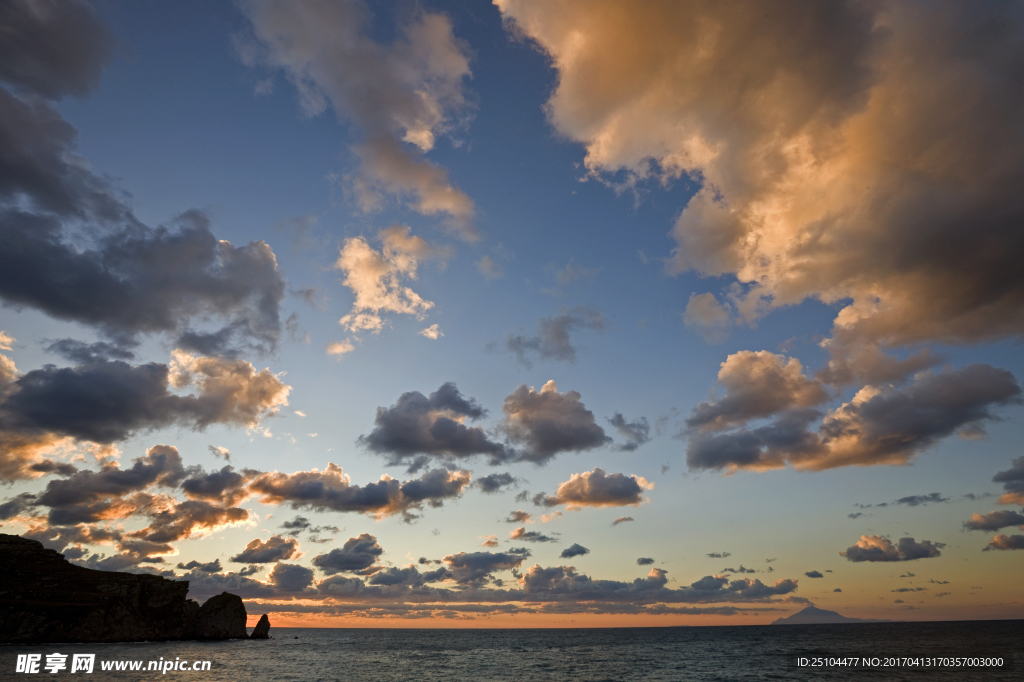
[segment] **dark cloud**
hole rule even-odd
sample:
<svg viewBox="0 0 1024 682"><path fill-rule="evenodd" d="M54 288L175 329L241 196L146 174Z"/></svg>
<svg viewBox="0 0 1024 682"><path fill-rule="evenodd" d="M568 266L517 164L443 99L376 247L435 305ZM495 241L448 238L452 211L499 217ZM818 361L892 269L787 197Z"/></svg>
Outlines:
<svg viewBox="0 0 1024 682"><path fill-rule="evenodd" d="M0 10L0 25L6 38L0 46L0 79L12 85L16 90L37 94L48 99L58 99L66 95L85 96L97 86L102 72L112 58L114 45L113 36L91 6L79 0L9 0Z"/></svg>
<svg viewBox="0 0 1024 682"><path fill-rule="evenodd" d="M269 582L284 592L301 592L314 584L314 573L309 568L295 564L277 563L269 575Z"/></svg>
<svg viewBox="0 0 1024 682"><path fill-rule="evenodd" d="M372 534L363 533L346 541L343 547L335 549L325 554L314 557L312 564L329 575L341 572L356 572L365 571L374 565L384 552Z"/></svg>
<svg viewBox="0 0 1024 682"><path fill-rule="evenodd" d="M824 577L822 573L816 570L812 570L805 573L808 578L822 578Z"/></svg>
<svg viewBox="0 0 1024 682"><path fill-rule="evenodd" d="M897 499L894 504L904 505L914 507L927 504L936 503L941 503L950 502L949 498L945 498L939 493L935 492L927 495L917 495L909 496Z"/></svg>
<svg viewBox="0 0 1024 682"><path fill-rule="evenodd" d="M385 568L373 574L367 581L370 586L393 586L400 585L412 587L420 587L428 583L440 582L452 577L447 567L443 566L431 571L420 573L413 565L403 568L391 567Z"/></svg>
<svg viewBox="0 0 1024 682"><path fill-rule="evenodd" d="M481 585L490 581L494 572L519 568L530 554L527 550L511 551L498 553L486 552L460 553L444 557L444 561L457 583Z"/></svg>
<svg viewBox="0 0 1024 682"><path fill-rule="evenodd" d="M975 513L972 515L970 520L963 523L963 527L968 530L994 531L1011 526L1020 526L1024 529L1024 514L1010 510L997 510L983 515Z"/></svg>
<svg viewBox="0 0 1024 682"><path fill-rule="evenodd" d="M1013 459L1011 468L997 473L992 480L997 483L1003 483L1004 493L999 500L999 504L1019 504L1024 505L1024 456Z"/></svg>
<svg viewBox="0 0 1024 682"><path fill-rule="evenodd" d="M311 524L307 518L297 515L293 520L284 522L279 527L287 530L287 535L295 537L311 527Z"/></svg>
<svg viewBox="0 0 1024 682"><path fill-rule="evenodd" d="M24 511L31 508L34 504L36 499L36 495L29 493L22 493L9 499L0 505L0 520L7 520L19 515Z"/></svg>
<svg viewBox="0 0 1024 682"><path fill-rule="evenodd" d="M483 493L496 493L501 492L504 487L517 486L519 479L511 474L506 472L482 476L476 480L475 485L480 488Z"/></svg>
<svg viewBox="0 0 1024 682"><path fill-rule="evenodd" d="M889 539L879 535L862 535L859 541L840 554L852 562L884 562L907 561L941 556L940 549L946 544L928 541L917 542L911 537L899 538L898 545L894 545Z"/></svg>
<svg viewBox="0 0 1024 682"><path fill-rule="evenodd" d="M903 587L895 589L889 591L895 593L913 593L918 592L927 591L927 588L921 587Z"/></svg>
<svg viewBox="0 0 1024 682"><path fill-rule="evenodd" d="M531 514L521 510L515 510L510 512L509 516L502 520L507 523L530 523L532 518Z"/></svg>
<svg viewBox="0 0 1024 682"><path fill-rule="evenodd" d="M195 560L191 561L186 564L180 563L176 564L178 569L189 570L194 570L206 573L219 573L222 569L219 559L215 559L214 561L206 563L201 563Z"/></svg>
<svg viewBox="0 0 1024 682"><path fill-rule="evenodd" d="M571 332L580 329L588 329L602 331L605 327L605 319L599 311L583 306L577 306L571 310L563 312L559 315L540 319L538 323L538 333L532 337L523 333L515 334L509 333L504 343L508 351L514 353L518 361L526 367L532 367L531 356L535 355L543 359L566 362L575 362L577 349L572 343Z"/></svg>
<svg viewBox="0 0 1024 682"><path fill-rule="evenodd" d="M337 464L329 463L324 471L301 471L290 474L275 472L261 474L249 484L249 491L258 495L264 504L289 504L295 509L325 510L373 514L379 518L402 513L408 521L413 518L412 511L421 508L424 503L439 507L447 499L458 498L471 481L470 473L465 471L432 470L425 473L419 478L403 482L384 476L379 481L362 486L352 484L350 479Z"/></svg>
<svg viewBox="0 0 1024 682"><path fill-rule="evenodd" d="M749 468L758 470L781 467L788 463L801 470L820 470L850 465L905 464L921 451L956 432L966 437L976 437L984 433L982 426L985 421L998 419L991 408L1021 402L1021 390L1011 372L976 363L959 370L920 375L907 387L862 391L851 401L826 415L817 434L807 428L822 415L814 410L793 410L780 414L771 424L753 429L742 429L722 434L692 436L687 447L687 461L693 469Z"/></svg>
<svg viewBox="0 0 1024 682"><path fill-rule="evenodd" d="M1024 550L1024 535L1013 535L1009 536L1002 534L997 534L982 551L997 550Z"/></svg>
<svg viewBox="0 0 1024 682"><path fill-rule="evenodd" d="M176 351L171 366L155 363L134 366L120 361L100 361L69 368L58 368L48 365L20 376L10 387L0 405L0 456L10 465L25 456L19 442L65 437L104 444L120 441L139 431L146 431L178 424L200 430L216 423L251 427L286 403L289 388L267 369L257 372L250 363L240 360L194 357ZM184 388L191 385L199 389L197 393L181 396L170 392L169 387Z"/></svg>
<svg viewBox="0 0 1024 682"><path fill-rule="evenodd" d="M291 559L298 557L298 541L293 538L286 538L276 535L264 541L258 538L248 543L243 551L229 560L235 563L255 564L270 563Z"/></svg>
<svg viewBox="0 0 1024 682"><path fill-rule="evenodd" d="M645 557L641 557L636 560L637 565L643 566L645 565L649 565L653 564L655 560L652 558Z"/></svg>
<svg viewBox="0 0 1024 682"><path fill-rule="evenodd" d="M757 572L753 569L749 569L745 567L741 564L738 568L724 568L721 573L738 573L742 574L747 573L753 573Z"/></svg>
<svg viewBox="0 0 1024 682"><path fill-rule="evenodd" d="M633 522L634 520L632 517L625 516L619 517L614 520L611 525L614 526L624 523L629 522Z"/></svg>
<svg viewBox="0 0 1024 682"><path fill-rule="evenodd" d="M206 216L194 211L179 217L177 231L136 226L100 239L92 250L76 250L56 218L8 210L0 216L0 238L9 246L0 257L0 297L9 304L36 308L55 318L94 326L122 347L140 334L172 333L180 347L204 354L230 354L237 344L260 352L272 352L279 342L282 326L278 310L286 289L270 247L259 241L238 248L212 235ZM187 328L190 319L225 318L225 326L214 332L202 332Z"/></svg>
<svg viewBox="0 0 1024 682"><path fill-rule="evenodd" d="M189 499L197 499L220 502L225 504L234 505L247 498L250 494L245 486L262 472L249 469L235 471L232 466L228 465L218 470L207 472L200 467L191 467L187 470L188 476L181 484L182 490Z"/></svg>
<svg viewBox="0 0 1024 682"><path fill-rule="evenodd" d="M756 352L742 351L728 357L718 374L719 383L727 390L727 396L715 402L703 402L696 406L686 423L688 429L699 432L719 431L743 424L752 419L765 418L794 409L814 407L827 401L830 397L821 382L805 377L800 361L765 351Z"/></svg>
<svg viewBox="0 0 1024 682"><path fill-rule="evenodd" d="M93 173L75 155L76 132L46 100L88 93L99 81L100 74L112 56L113 38L87 3L12 0L0 9L0 32L9 37L0 48L0 79L11 85L16 94L0 87L0 239L6 247L0 252L0 300L9 305L33 307L55 318L93 326L123 350L140 334L169 333L179 346L209 354L229 354L239 347L270 352L276 348L281 332L279 308L286 289L273 253L263 241L237 247L212 235L206 215L196 210L179 215L173 230L166 227L152 228L139 222L106 181ZM190 329L190 320L221 320L225 324L214 332ZM85 344L62 349L78 356L91 351Z"/></svg>
<svg viewBox="0 0 1024 682"><path fill-rule="evenodd" d="M560 557L564 559L585 555L590 553L589 549L579 544L575 543L570 546L561 552Z"/></svg>
<svg viewBox="0 0 1024 682"><path fill-rule="evenodd" d="M720 552L722 553L712 552L705 555L709 558L726 558L732 555L730 552Z"/></svg>
<svg viewBox="0 0 1024 682"><path fill-rule="evenodd" d="M512 540L519 540L531 542L558 542L558 539L548 536L536 531L526 531L525 527L519 527L510 532L509 539Z"/></svg>
<svg viewBox="0 0 1024 682"><path fill-rule="evenodd" d="M131 468L122 469L113 461L109 461L98 471L80 471L62 480L51 480L35 500L34 505L49 507L48 522L53 525L71 525L81 523L89 523L112 518L125 518L145 503L135 503L122 499L127 495L155 487L176 488L185 476L181 458L176 448L164 445L156 445L147 450L146 456L135 459Z"/></svg>
<svg viewBox="0 0 1024 682"><path fill-rule="evenodd" d="M113 359L118 360L132 360L135 356L133 352L121 345L105 342L87 343L73 339L66 338L50 342L46 348L47 352L57 353L69 361L78 364L90 364L100 361Z"/></svg>
<svg viewBox="0 0 1024 682"><path fill-rule="evenodd" d="M648 483L644 478L634 475L627 476L620 473L608 475L600 468L596 468L591 472L586 472L571 475L569 480L561 484L554 496L541 497L540 503L546 506L566 505L570 508L591 506L598 507L624 506L628 505L637 506L644 502L644 492L653 488L653 484Z"/></svg>
<svg viewBox="0 0 1024 682"><path fill-rule="evenodd" d="M854 512L856 513L851 513L846 516L851 519L856 519L862 516L864 516L864 513L860 512Z"/></svg>
<svg viewBox="0 0 1024 682"><path fill-rule="evenodd" d="M577 452L603 446L611 440L596 422L593 414L581 401L581 395L575 391L560 393L554 380L550 380L538 391L523 384L504 399L503 410L505 417L500 426L511 442L523 448L518 454L517 459L543 464L561 452Z"/></svg>
<svg viewBox="0 0 1024 682"><path fill-rule="evenodd" d="M493 465L509 460L512 455L503 444L489 440L482 427L468 427L462 423L465 419L478 420L488 413L474 399L462 397L455 384L448 382L427 397L416 391L403 393L391 408L377 407L375 427L370 434L359 436L358 443L375 453L387 456L389 464L401 464L409 466L410 472L419 469L432 457L448 461L486 454Z"/></svg>
<svg viewBox="0 0 1024 682"><path fill-rule="evenodd" d="M620 413L616 412L613 417L607 420L618 432L621 435L627 439L625 443L619 446L619 450L628 452L635 451L637 448L650 440L650 426L646 418L642 417L638 420L631 422L626 421L625 417Z"/></svg>

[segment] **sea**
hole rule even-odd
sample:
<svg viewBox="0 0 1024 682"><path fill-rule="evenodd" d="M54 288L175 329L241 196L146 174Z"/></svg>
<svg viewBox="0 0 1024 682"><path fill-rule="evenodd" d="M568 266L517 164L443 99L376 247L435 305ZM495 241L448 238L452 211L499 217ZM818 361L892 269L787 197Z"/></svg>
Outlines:
<svg viewBox="0 0 1024 682"><path fill-rule="evenodd" d="M582 681L603 682L641 681L868 680L956 681L973 680L1024 680L1024 620L906 623L582 629L327 629L271 628L272 640L210 642L14 645L0 646L0 680L18 680L75 678L127 682L157 680L229 682L399 682L507 681L512 682ZM91 656L92 672L72 671L72 665L87 666Z"/></svg>

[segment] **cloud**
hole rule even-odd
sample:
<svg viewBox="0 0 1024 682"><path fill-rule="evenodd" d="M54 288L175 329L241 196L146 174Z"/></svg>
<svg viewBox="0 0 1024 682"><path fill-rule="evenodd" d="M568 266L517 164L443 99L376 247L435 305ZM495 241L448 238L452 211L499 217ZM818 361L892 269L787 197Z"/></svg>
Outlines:
<svg viewBox="0 0 1024 682"><path fill-rule="evenodd" d="M590 550L576 543L575 543L570 546L561 552L560 557L564 559L585 555L590 553Z"/></svg>
<svg viewBox="0 0 1024 682"><path fill-rule="evenodd" d="M418 332L418 334L432 340L436 340L440 337L445 335L440 331L438 324L434 324Z"/></svg>
<svg viewBox="0 0 1024 682"><path fill-rule="evenodd" d="M329 575L341 572L361 572L371 568L379 559L383 552L375 537L367 532L347 540L342 548L337 548L327 553L313 557L312 564Z"/></svg>
<svg viewBox="0 0 1024 682"><path fill-rule="evenodd" d="M425 299L404 284L404 280L415 280L419 261L444 255L419 237L411 236L407 227L396 226L380 232L382 247L380 251L375 251L363 237L354 237L346 240L334 267L344 272L343 284L353 292L354 299L351 311L339 320L339 324L349 332L379 332L384 324L383 312L414 315L420 321L435 304Z"/></svg>
<svg viewBox="0 0 1024 682"><path fill-rule="evenodd" d="M346 340L345 341L331 342L327 347L325 352L329 355L334 356L339 358L344 355L355 350L355 346L350 341Z"/></svg>
<svg viewBox="0 0 1024 682"><path fill-rule="evenodd" d="M926 495L917 495L909 496L897 499L893 504L899 504L914 507L932 503L940 503L949 502L949 499L936 492Z"/></svg>
<svg viewBox="0 0 1024 682"><path fill-rule="evenodd" d="M824 577L822 573L816 570L812 570L805 573L808 578L822 578Z"/></svg>
<svg viewBox="0 0 1024 682"><path fill-rule="evenodd" d="M536 531L526 531L525 527L519 527L510 532L509 539L512 540L520 540L530 542L558 542L558 539L548 536Z"/></svg>
<svg viewBox="0 0 1024 682"><path fill-rule="evenodd" d="M550 380L538 391L523 384L504 399L503 410L505 417L500 427L512 443L523 448L518 454L517 459L543 464L561 452L577 452L602 446L611 440L596 422L593 414L581 401L581 394L575 391L560 393L554 380Z"/></svg>
<svg viewBox="0 0 1024 682"><path fill-rule="evenodd" d="M748 573L752 573L756 572L755 570L746 568L742 564L737 568L724 568L722 573L741 573L739 574Z"/></svg>
<svg viewBox="0 0 1024 682"><path fill-rule="evenodd" d="M158 444L148 449L145 456L135 459L131 468L121 470L116 461L107 460L98 471L79 471L61 480L50 480L44 490L36 496L33 505L49 507L48 522L54 525L68 525L126 518L152 502L148 496L135 501L124 499L128 495L155 487L176 488L186 476L177 447Z"/></svg>
<svg viewBox="0 0 1024 682"><path fill-rule="evenodd" d="M254 564L269 563L296 558L301 554L298 549L298 541L294 538L285 538L276 534L264 541L257 538L248 543L243 551L229 560L236 563Z"/></svg>
<svg viewBox="0 0 1024 682"><path fill-rule="evenodd" d="M653 558L645 557L641 557L636 560L637 565L643 566L645 565L649 565L653 564L655 560Z"/></svg>
<svg viewBox="0 0 1024 682"><path fill-rule="evenodd" d="M627 476L619 473L608 475L600 468L596 468L592 471L571 475L569 480L559 485L555 495L542 498L541 503L545 506L567 505L569 509L591 506L592 507L637 506L644 503L644 491L653 489L654 485L642 477L631 475Z"/></svg>
<svg viewBox="0 0 1024 682"><path fill-rule="evenodd" d="M799 360L764 351L756 352L742 351L731 355L721 365L717 380L727 391L727 396L717 402L701 402L686 421L687 428L699 432L720 431L743 424L752 419L765 418L793 409L814 407L828 400L830 396L820 381L806 378Z"/></svg>
<svg viewBox="0 0 1024 682"><path fill-rule="evenodd" d="M67 94L80 97L87 95L98 85L102 72L112 59L115 39L92 7L83 1L61 2L49 0L38 2L16 0L5 7L4 20L9 38L0 50L0 79L10 84L18 91L37 94L48 99L59 99Z"/></svg>
<svg viewBox="0 0 1024 682"><path fill-rule="evenodd" d="M276 563L269 576L270 583L285 592L301 592L314 584L314 572L306 567L296 564Z"/></svg>
<svg viewBox="0 0 1024 682"><path fill-rule="evenodd" d="M999 499L999 504L1019 504L1024 505L1024 456L1013 459L1011 468L1005 471L998 472L993 478L993 482L999 483L1003 483L1005 493Z"/></svg>
<svg viewBox="0 0 1024 682"><path fill-rule="evenodd" d="M486 535L479 538L485 541L480 545L482 546L491 548L495 548L499 546L499 542L496 535Z"/></svg>
<svg viewBox="0 0 1024 682"><path fill-rule="evenodd" d="M532 367L531 354L544 359L571 363L575 362L577 349L572 343L571 332L580 329L603 331L605 327L605 320L600 311L583 306L577 306L556 316L539 319L538 324L538 333L532 337L523 333L515 334L509 333L504 343L507 350L515 355L518 361L526 367Z"/></svg>
<svg viewBox="0 0 1024 682"><path fill-rule="evenodd" d="M473 584L481 585L492 580L492 573L503 570L510 570L519 568L530 555L529 551L524 549L498 553L486 552L461 553L445 556L443 560L456 582L465 585Z"/></svg>
<svg viewBox="0 0 1024 682"><path fill-rule="evenodd" d="M996 550L1024 550L1024 535L1013 535L1009 536L1002 534L997 534L984 549L983 551Z"/></svg>
<svg viewBox="0 0 1024 682"><path fill-rule="evenodd" d="M436 138L449 132L461 123L468 108L461 83L470 75L468 48L454 37L450 20L445 15L416 9L394 27L394 40L388 45L370 38L372 11L360 0L283 2L279 0L247 0L240 5L252 23L253 37L238 44L242 62L282 70L297 90L303 110L309 117L322 113L330 103L339 119L351 121L363 137L352 149L361 162L357 176L347 178L349 189L363 211L377 210L384 195L395 196L420 214L445 216L452 231L464 239L474 240L479 237L471 222L474 211L472 200L450 184L446 171L422 157L435 146Z"/></svg>
<svg viewBox="0 0 1024 682"><path fill-rule="evenodd" d="M232 466L228 465L218 470L207 472L200 467L189 467L187 471L188 477L180 484L185 495L190 499L200 499L230 505L237 505L251 495L245 486L262 472L249 469L237 471Z"/></svg>
<svg viewBox="0 0 1024 682"><path fill-rule="evenodd" d="M709 558L726 558L732 555L730 552L712 552L705 555Z"/></svg>
<svg viewBox="0 0 1024 682"><path fill-rule="evenodd" d="M893 544L889 539L879 535L862 535L858 542L840 554L852 562L884 562L907 561L940 556L940 548L944 547L944 543L935 543L928 541L916 542L913 538L905 537L899 539L898 546Z"/></svg>
<svg viewBox="0 0 1024 682"><path fill-rule="evenodd" d="M687 327L694 328L699 332L708 343L720 343L725 340L732 321L729 309L718 301L715 295L711 293L691 294L684 313L683 320Z"/></svg>
<svg viewBox="0 0 1024 682"><path fill-rule="evenodd" d="M194 570L206 573L219 573L222 569L219 559L215 559L214 561L206 563L201 563L195 560L191 561L186 564L180 563L177 564L177 568L185 570Z"/></svg>
<svg viewBox="0 0 1024 682"><path fill-rule="evenodd" d="M963 523L963 527L968 530L994 531L1011 526L1021 526L1024 530L1024 514L1015 511L1005 510L999 510L983 514L973 513L970 520Z"/></svg>
<svg viewBox="0 0 1024 682"><path fill-rule="evenodd" d="M646 418L642 417L638 420L628 423L621 413L616 412L613 417L607 420L628 441L617 448L621 451L631 452L650 440L650 426Z"/></svg>
<svg viewBox="0 0 1024 682"><path fill-rule="evenodd" d="M506 519L502 521L509 523L532 523L532 519L531 514L521 510L516 510L511 512Z"/></svg>
<svg viewBox="0 0 1024 682"><path fill-rule="evenodd" d="M998 4L981 13L956 2L922 5L898 3L778 4L766 18L758 2L649 4L639 8L610 0L545 3L499 0L498 6L510 30L533 41L550 58L556 83L544 110L557 133L584 146L587 175L622 189L686 179L701 185L677 219L671 234L678 246L667 266L673 274L692 269L705 276L728 275L739 288L736 315L745 320L808 298L843 304L835 319L832 352L863 344L893 346L931 341L962 343L1020 337L1024 329L1024 278L1018 265L1024 237L1015 227L1024 215L1024 201L1017 190L1024 168L1024 99L1003 100L1020 83L1014 55L1020 54L1024 24L1015 8Z"/></svg>
<svg viewBox="0 0 1024 682"><path fill-rule="evenodd" d="M387 456L390 465L408 465L410 472L419 469L431 458L448 462L486 454L493 465L509 460L511 454L503 444L489 440L482 427L468 427L463 423L467 419L474 421L485 417L488 412L473 399L463 397L454 383L448 382L427 397L416 391L403 393L390 408L378 407L372 433L358 437L358 443L373 452Z"/></svg>
<svg viewBox="0 0 1024 682"><path fill-rule="evenodd" d="M274 472L261 474L249 484L250 492L260 496L260 502L266 504L288 504L294 509L325 510L371 514L379 518L401 513L407 521L415 518L411 511L421 508L424 502L436 507L443 505L444 500L459 497L472 480L468 471L450 471L439 469L426 472L419 478L401 482L384 474L379 481L362 486L352 484L350 478L335 463L329 463L324 471L300 471L289 474Z"/></svg>
<svg viewBox="0 0 1024 682"><path fill-rule="evenodd" d="M936 374L924 372L905 388L864 388L850 401L825 416L817 434L808 428L820 415L816 410L796 409L782 413L766 426L741 429L722 434L691 436L687 449L687 462L693 469L747 469L762 470L782 467L787 463L800 470L820 470L853 465L906 464L918 454L954 432L972 438L984 433L983 422L998 419L991 408L1020 403L1020 388L1011 372L986 365L977 364Z"/></svg>
<svg viewBox="0 0 1024 682"><path fill-rule="evenodd" d="M485 279L492 280L504 277L505 271L503 266L488 255L483 255L476 264L478 271L483 275Z"/></svg>
<svg viewBox="0 0 1024 682"><path fill-rule="evenodd" d="M286 405L290 388L267 369L257 372L251 364L241 360L195 357L175 350L170 367L157 363L134 366L120 361L101 361L69 368L59 368L48 365L20 376L7 389L0 405L0 457L9 478L23 478L30 474L18 469L42 452L58 446L62 437L106 445L121 441L136 433L178 424L200 430L217 423L255 428L265 416L275 414L281 405ZM181 396L171 393L168 388L188 388L198 388L198 393Z"/></svg>
<svg viewBox="0 0 1024 682"><path fill-rule="evenodd" d="M622 523L633 522L634 520L632 517L624 516L623 517L619 517L614 520L611 525L616 526Z"/></svg>
<svg viewBox="0 0 1024 682"><path fill-rule="evenodd" d="M517 485L519 479L506 471L501 473L496 473L483 476L477 479L474 485L480 488L482 492L490 494L502 492L503 488L512 487Z"/></svg>

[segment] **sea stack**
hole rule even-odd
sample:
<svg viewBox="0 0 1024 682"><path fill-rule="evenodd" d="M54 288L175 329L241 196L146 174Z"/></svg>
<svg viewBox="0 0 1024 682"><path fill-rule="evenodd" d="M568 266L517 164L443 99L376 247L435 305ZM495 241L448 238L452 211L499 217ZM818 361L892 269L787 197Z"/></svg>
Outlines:
<svg viewBox="0 0 1024 682"><path fill-rule="evenodd" d="M250 639L269 639L270 622L267 614L263 614L249 636Z"/></svg>

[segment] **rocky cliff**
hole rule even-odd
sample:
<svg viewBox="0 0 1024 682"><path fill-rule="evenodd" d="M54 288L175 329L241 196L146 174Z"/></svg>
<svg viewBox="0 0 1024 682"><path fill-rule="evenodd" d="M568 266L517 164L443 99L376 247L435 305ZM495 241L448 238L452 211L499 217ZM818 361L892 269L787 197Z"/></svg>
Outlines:
<svg viewBox="0 0 1024 682"><path fill-rule="evenodd" d="M55 551L46 549L38 542L0 533L0 643L85 642L110 642L245 638L245 609L239 597L225 593L212 598L202 607L187 598L188 582L169 580L158 576L99 571L73 565Z"/></svg>

